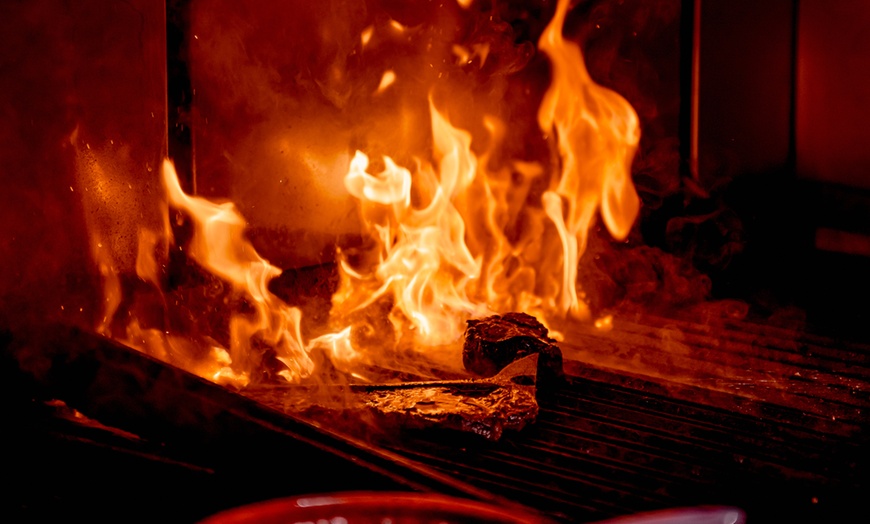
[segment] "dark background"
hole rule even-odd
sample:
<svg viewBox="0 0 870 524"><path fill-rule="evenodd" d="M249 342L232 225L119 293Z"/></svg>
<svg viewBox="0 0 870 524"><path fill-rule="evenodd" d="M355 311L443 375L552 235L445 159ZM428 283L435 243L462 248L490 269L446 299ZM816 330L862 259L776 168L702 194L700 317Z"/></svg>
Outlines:
<svg viewBox="0 0 870 524"><path fill-rule="evenodd" d="M621 307L651 302L654 308L694 307L710 298L721 305L720 315L744 316L750 320L825 333L833 337L868 339L864 325L870 314L865 298L870 290L868 247L870 228L870 162L862 125L870 116L870 75L866 67L870 43L864 29L870 19L870 5L859 1L777 0L764 2L707 0L699 3L659 1L624 2L610 1L578 2L572 30L583 43L592 77L624 95L639 112L643 134L632 174L644 204L632 244L615 257L602 257L618 267L599 279L620 292L601 292L602 300ZM692 99L698 103L697 171L692 173L690 157ZM700 34L698 90L692 90L692 37L695 30ZM695 5L701 6L699 28L692 23ZM631 268L619 269L620 260L630 260Z"/></svg>

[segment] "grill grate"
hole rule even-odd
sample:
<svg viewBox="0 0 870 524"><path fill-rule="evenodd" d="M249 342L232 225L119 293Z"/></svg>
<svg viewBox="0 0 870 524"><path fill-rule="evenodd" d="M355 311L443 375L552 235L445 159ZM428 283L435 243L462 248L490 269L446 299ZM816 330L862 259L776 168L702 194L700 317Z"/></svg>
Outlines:
<svg viewBox="0 0 870 524"><path fill-rule="evenodd" d="M495 443L473 441L456 435L417 433L387 444L393 450L460 479L536 508L566 522L585 522L668 507L716 504L737 506L746 510L751 522L834 518L851 510L866 513L859 498L868 485L862 449L867 445L868 348L770 327L734 322L717 327L654 317L641 322L620 322L612 333L603 334L577 327L569 335L570 343L562 343L569 381L555 396L542 399L540 417L534 426Z"/></svg>
<svg viewBox="0 0 870 524"><path fill-rule="evenodd" d="M869 486L865 450L868 444L869 347L756 324L725 322L716 325L653 317L618 321L608 334L578 325L565 332L566 384L541 396L538 421L493 443L472 434L430 429L367 433L372 443L307 424L264 401L231 392L97 336L79 332L46 330L42 342L36 337L2 339L4 355L25 363L29 355L39 358L16 373L17 362L5 362L8 412L15 421L16 454L27 459L6 474L26 502L7 500L7 509L34 520L77 512L106 517L131 506L147 505L150 517L172 510L161 503L163 485L179 486L192 503L186 514L202 516L229 506L271 497L341 489L394 489L436 491L502 504L516 503L566 522L589 522L656 509L712 504L741 507L751 522L833 522L851 513L867 515L862 498ZM124 432L107 434L98 428L70 429L68 423L33 408L32 398L58 399ZM316 455L322 467L299 475L298 457ZM41 475L62 480L32 492ZM168 478L197 479L189 483L166 483ZM286 474L278 484L273 480L276 470ZM100 493L112 493L108 503Z"/></svg>

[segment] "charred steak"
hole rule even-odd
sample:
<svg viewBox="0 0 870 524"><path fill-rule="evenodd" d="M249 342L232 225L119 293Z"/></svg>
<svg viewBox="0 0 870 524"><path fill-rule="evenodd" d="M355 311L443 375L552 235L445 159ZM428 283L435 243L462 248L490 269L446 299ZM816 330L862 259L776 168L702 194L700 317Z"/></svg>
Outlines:
<svg viewBox="0 0 870 524"><path fill-rule="evenodd" d="M539 386L560 380L563 376L561 351L554 340L549 338L547 328L533 316L517 311L468 321L462 356L466 370L481 377L488 377L496 374L507 365L516 360L535 353L539 354L538 380Z"/></svg>

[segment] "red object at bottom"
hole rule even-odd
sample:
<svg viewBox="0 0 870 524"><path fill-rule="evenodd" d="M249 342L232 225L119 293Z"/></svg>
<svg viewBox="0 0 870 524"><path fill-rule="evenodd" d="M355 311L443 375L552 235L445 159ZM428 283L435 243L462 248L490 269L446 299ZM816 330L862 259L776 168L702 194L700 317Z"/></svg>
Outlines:
<svg viewBox="0 0 870 524"><path fill-rule="evenodd" d="M516 510L444 495L396 492L348 492L276 499L243 506L221 512L205 519L199 524L285 524L295 522L304 522L336 524L404 524L445 523L468 524L474 523L513 524L547 523L551 521L540 516Z"/></svg>

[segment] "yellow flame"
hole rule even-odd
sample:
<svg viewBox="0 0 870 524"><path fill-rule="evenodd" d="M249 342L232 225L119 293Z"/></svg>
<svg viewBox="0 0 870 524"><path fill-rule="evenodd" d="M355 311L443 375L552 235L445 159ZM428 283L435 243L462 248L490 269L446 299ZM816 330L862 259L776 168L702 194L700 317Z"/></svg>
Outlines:
<svg viewBox="0 0 870 524"><path fill-rule="evenodd" d="M588 231L599 209L605 225L615 238L623 239L627 236L638 213L639 201L630 177L630 167L640 136L638 118L631 106L618 94L594 83L588 73L579 48L576 44L563 40L562 29L569 4L568 0L560 0L555 15L540 38L539 47L550 57L552 64L552 82L542 101L538 114L539 126L547 133L556 131L562 164L560 180L551 196L545 196L548 216L559 229L563 244L563 271L565 284L575 281L578 258L585 252ZM559 307L564 312L581 308L572 286L565 285ZM556 200L566 203L567 209L557 209Z"/></svg>
<svg viewBox="0 0 870 524"><path fill-rule="evenodd" d="M479 68L483 68L489 55L490 49L490 45L487 41L483 43L477 43L472 46L475 55L479 56L480 60Z"/></svg>
<svg viewBox="0 0 870 524"><path fill-rule="evenodd" d="M103 315L96 329L97 333L108 336L111 336L111 324L115 314L122 300L122 289L118 272L114 265L114 261L112 255L104 245L99 236L96 235L92 240L92 255L97 265L98 270L103 280L104 292L104 296Z"/></svg>
<svg viewBox="0 0 870 524"><path fill-rule="evenodd" d="M412 330L416 343L433 346L453 342L463 333L465 318L489 312L485 306L470 299L466 293L467 283L480 275L480 263L472 256L465 243L465 222L453 202L464 191L475 177L477 162L470 150L471 135L454 127L429 103L438 169L427 163L419 163L415 186L421 206L412 206L410 170L397 166L391 158L383 157L384 169L376 175L368 174L369 160L363 152L356 152L345 181L348 191L360 200L363 219L371 234L379 243L376 268L367 273L353 269L345 260L342 264L343 284L333 301L340 316L364 308L389 295L395 305L391 317L398 330L407 325Z"/></svg>
<svg viewBox="0 0 870 524"><path fill-rule="evenodd" d="M471 54L467 48L458 44L454 44L451 49L453 54L457 57L457 65L464 65L471 62Z"/></svg>
<svg viewBox="0 0 870 524"><path fill-rule="evenodd" d="M612 315L607 315L603 317L595 320L594 325L597 329L604 332L611 331L613 328L613 319Z"/></svg>
<svg viewBox="0 0 870 524"><path fill-rule="evenodd" d="M267 288L269 281L282 272L261 257L243 235L246 222L231 203L217 204L202 198L188 196L182 191L173 165L168 159L163 162L163 179L171 205L188 213L194 222L194 233L187 250L191 258L213 273L228 282L252 304L255 310L253 315L235 314L230 321L230 345L227 370L219 374L224 377L244 377L259 363L251 342L258 339L276 351L276 358L286 366L283 375L289 380L297 380L310 376L315 366L302 339L300 328L301 313L297 308L291 307L273 295Z"/></svg>
<svg viewBox="0 0 870 524"><path fill-rule="evenodd" d="M538 124L560 154L550 173L545 163L504 159L497 156L511 123L480 114L488 136L479 155L472 150L472 133L455 126L428 100L432 150L400 165L389 156L381 156L375 169L365 153L357 150L349 164L343 187L359 202L361 219L373 247L365 253L339 252L340 289L333 297L332 319L341 330L304 342L301 327L301 311L272 295L267 286L282 271L260 256L245 237L246 221L232 203L218 203L185 194L170 160L163 161L162 178L170 206L189 218L194 231L188 245L180 246L192 261L231 286L233 295L250 308L231 312L224 341L156 328L135 317L126 324L127 339L134 346L216 382L243 386L249 383L269 350L283 367L277 374L292 382L315 376L324 354L334 368L359 379L362 354L354 345L356 330L377 315L394 330L376 338L385 346L408 340L418 349L440 347L454 351L469 318L510 311L525 311L541 318L592 317L578 285L578 263L586 248L588 231L599 214L615 239L626 238L638 213L639 200L630 179L630 165L640 137L636 113L621 96L594 83L586 70L579 47L561 36L569 0L559 0L555 15L538 43L552 62L552 81L537 112ZM141 229L135 263L136 275L157 289L161 289L161 265L154 253L167 250L173 234L167 221L163 232ZM122 300L118 272L111 255L100 249L102 236L98 230L92 237L92 254L105 281L106 318L100 328L106 331ZM461 68L477 58L482 69L490 53L489 43L473 43L471 49L455 44L451 50ZM395 71L385 71L374 96L388 89L397 94ZM418 113L412 110L399 117L399 128L411 128ZM374 27L370 25L359 34L362 47L372 42ZM604 316L595 323L599 329L610 329L613 319ZM387 28L402 33L407 28L393 19ZM400 151L396 158L408 159L416 151ZM459 0L460 7L468 8L472 0Z"/></svg>
<svg viewBox="0 0 870 524"><path fill-rule="evenodd" d="M595 84L587 72L578 46L561 37L569 2L562 0L538 44L553 63L553 79L538 111L539 126L557 142L561 162L550 189L543 194L538 209L526 205L531 183L545 174L540 164L515 162L513 167L491 172L488 168L489 155L503 139L505 125L493 118L484 118L492 146L478 158L471 150L471 134L453 127L429 100L434 164L417 158L415 171L399 166L389 157L383 157L384 169L377 175L368 174L368 156L358 151L345 180L349 192L359 200L363 220L378 247L372 268L353 268L346 259L341 261L342 286L334 298L334 312L340 316L366 308L387 297L392 305L391 320L398 333L410 325L418 344L446 344L460 337L467 317L520 309L541 316L561 317L570 314L587 320L591 314L578 289L578 262L586 247L588 231L599 211L610 233L619 240L626 237L637 214L640 203L630 180L630 164L639 139L638 119L629 104L617 94ZM461 63L471 60L470 52L456 44L451 50ZM490 49L483 47L474 49L484 62ZM507 230L521 228L521 234L508 235Z"/></svg>
<svg viewBox="0 0 870 524"><path fill-rule="evenodd" d="M456 65L464 65L472 63L474 57L479 57L479 69L484 67L490 51L490 44L486 42L472 44L471 51L462 45L454 44L451 49L452 54L456 56Z"/></svg>
<svg viewBox="0 0 870 524"><path fill-rule="evenodd" d="M139 232L138 237L138 245L136 261L136 273L141 279L154 285L160 287L159 275L160 273L160 265L157 260L155 254L159 245L163 242L164 238L159 233L143 227Z"/></svg>

